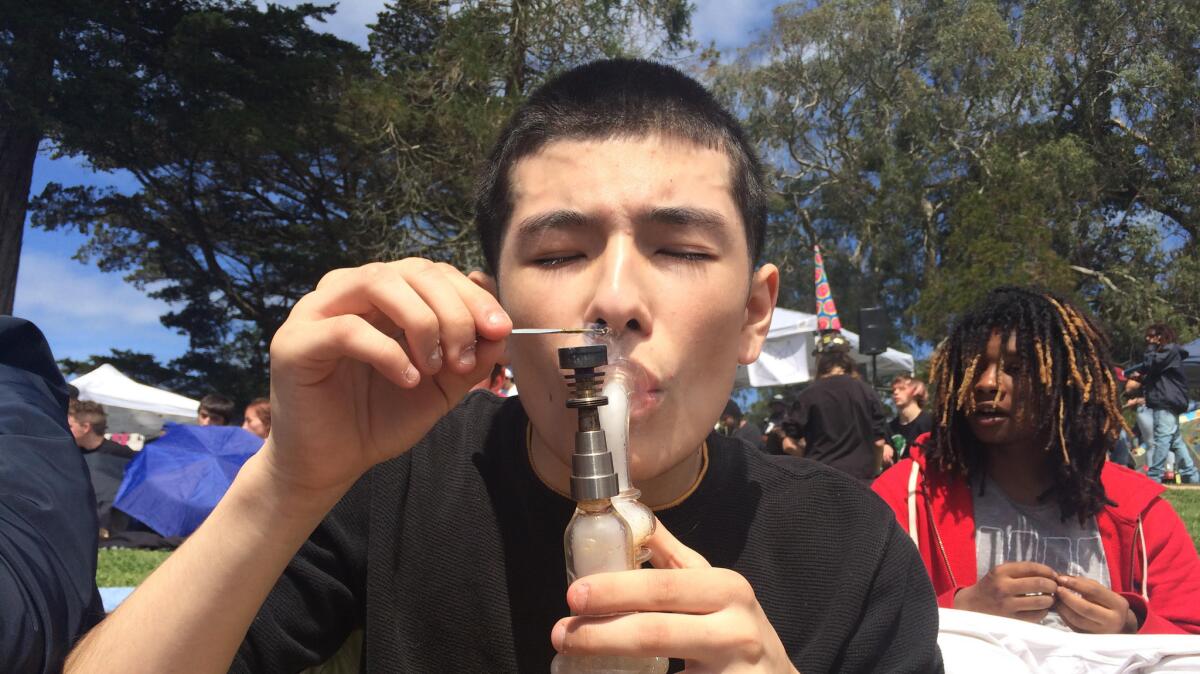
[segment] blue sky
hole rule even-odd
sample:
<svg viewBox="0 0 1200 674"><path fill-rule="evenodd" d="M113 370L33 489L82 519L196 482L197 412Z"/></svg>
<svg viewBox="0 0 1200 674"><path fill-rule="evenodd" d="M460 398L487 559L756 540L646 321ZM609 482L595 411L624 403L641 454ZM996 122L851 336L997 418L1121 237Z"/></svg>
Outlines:
<svg viewBox="0 0 1200 674"><path fill-rule="evenodd" d="M34 321L45 333L56 357L84 358L93 354L107 354L112 347L152 353L164 362L181 355L187 349L187 338L164 327L158 318L171 308L124 281L120 273L102 273L93 262L85 264L72 258L87 238L75 232L47 232L26 226L17 284L14 314ZM768 26L776 0L758 2L751 0L694 0L693 36L702 46L712 42L725 51L747 44L755 33ZM128 192L135 190L137 185L128 175L95 172L81 158L53 158L45 150L35 164L31 193L37 196L48 182L109 187ZM323 26L328 31L365 47L368 32L367 26L384 5L384 0L342 0L337 11ZM298 5L294 0L277 4Z"/></svg>

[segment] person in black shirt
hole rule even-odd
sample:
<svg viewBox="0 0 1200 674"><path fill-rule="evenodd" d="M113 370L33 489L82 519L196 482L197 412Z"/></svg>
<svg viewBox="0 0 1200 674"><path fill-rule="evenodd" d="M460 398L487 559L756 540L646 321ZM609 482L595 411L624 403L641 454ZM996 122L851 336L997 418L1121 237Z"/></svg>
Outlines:
<svg viewBox="0 0 1200 674"><path fill-rule="evenodd" d="M105 454L131 460L135 454L132 449L106 438L104 434L107 428L107 414L100 404L90 401L72 400L69 405L68 424L76 443L85 455L93 453Z"/></svg>
<svg viewBox="0 0 1200 674"><path fill-rule="evenodd" d="M201 527L74 653L67 671L156 671L186 665L197 671L296 671L329 658L355 627L363 629L362 668L368 671L547 671L554 654L666 656L695 671L931 671L940 668L935 600L920 558L882 502L852 480L815 463L752 453L711 431L731 393L738 365L755 361L768 332L779 283L778 268L756 262L765 230L766 190L753 150L734 121L698 83L668 66L616 59L582 66L560 75L532 94L507 125L481 178L475 215L487 270L466 275L448 265L413 259L333 271L295 305L271 346L272 433ZM630 402L630 475L662 522L649 542L652 568L585 576L566 587L562 534L575 506L567 497L576 421L556 350L580 342L573 336L511 336L512 327L580 327L605 324L614 347L638 374ZM469 390L504 359L519 377L520 396L503 400Z"/></svg>
<svg viewBox="0 0 1200 674"><path fill-rule="evenodd" d="M909 449L913 447L917 438L933 430L933 415L928 411L923 409L927 395L927 388L925 383L908 375L896 375L891 382L892 398L897 410L897 415L889 421L890 441L889 446L895 451L889 462L885 451L885 464L890 464L907 456Z"/></svg>
<svg viewBox="0 0 1200 674"><path fill-rule="evenodd" d="M762 443L762 433L755 424L745 417L737 403L731 399L727 404L720 421L720 426L723 430L723 434L744 441L756 449L763 450Z"/></svg>
<svg viewBox="0 0 1200 674"><path fill-rule="evenodd" d="M800 449L804 456L839 469L865 482L872 480L879 472L884 453L886 430L886 412L874 391L857 377L856 366L846 346L834 345L819 352L816 357L818 378L804 389L793 404L785 427L794 426L790 434L798 438Z"/></svg>

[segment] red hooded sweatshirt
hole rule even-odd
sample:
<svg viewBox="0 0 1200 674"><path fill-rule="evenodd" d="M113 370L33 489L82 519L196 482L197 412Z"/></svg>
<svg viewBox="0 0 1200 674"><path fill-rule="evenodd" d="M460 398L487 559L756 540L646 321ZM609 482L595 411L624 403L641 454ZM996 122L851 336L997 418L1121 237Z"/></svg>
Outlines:
<svg viewBox="0 0 1200 674"><path fill-rule="evenodd" d="M1112 590L1126 598L1140 623L1139 633L1200 633L1200 557L1183 523L1170 504L1161 497L1164 487L1133 471L1109 462L1104 465L1101 477L1108 498L1117 505L1105 507L1096 518L1108 564ZM933 582L940 606L952 609L955 592L977 582L975 528L972 493L966 481L934 471L926 472L923 458L918 451L915 458L904 459L877 478L871 487L894 511L903 529L913 538Z"/></svg>

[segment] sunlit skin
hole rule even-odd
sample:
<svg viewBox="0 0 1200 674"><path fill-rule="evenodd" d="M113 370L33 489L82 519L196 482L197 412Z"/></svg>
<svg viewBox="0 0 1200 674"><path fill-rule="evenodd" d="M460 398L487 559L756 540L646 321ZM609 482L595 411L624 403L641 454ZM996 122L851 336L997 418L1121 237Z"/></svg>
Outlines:
<svg viewBox="0 0 1200 674"><path fill-rule="evenodd" d="M594 141L556 141L512 168L513 214L502 243L497 284L477 273L474 280L494 290L516 327L577 326L603 321L613 329L618 349L648 375L631 398L631 475L649 505L664 503L681 495L694 481L700 468L702 442L728 400L737 365L757 358L768 328L778 284L778 270L768 263L752 273L743 226L731 190L729 161L723 152L672 139L649 138ZM564 405L568 390L558 365L556 348L583 343L577 336L510 338L507 351L519 380L521 401L533 424L533 458L537 471L561 492L567 490L576 418Z"/></svg>

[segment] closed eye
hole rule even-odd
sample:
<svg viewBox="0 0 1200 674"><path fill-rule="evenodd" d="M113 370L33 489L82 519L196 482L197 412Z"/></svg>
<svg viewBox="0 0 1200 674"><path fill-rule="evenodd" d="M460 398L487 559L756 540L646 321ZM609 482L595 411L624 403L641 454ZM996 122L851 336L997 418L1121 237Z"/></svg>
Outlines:
<svg viewBox="0 0 1200 674"><path fill-rule="evenodd" d="M671 250L661 250L660 254L683 261L690 262L700 262L713 259L713 255L693 251Z"/></svg>
<svg viewBox="0 0 1200 674"><path fill-rule="evenodd" d="M533 260L533 264L539 267L548 268L553 268L560 267L568 263L578 259L582 259L584 255L578 254L571 254L567 255L555 255L542 257Z"/></svg>

